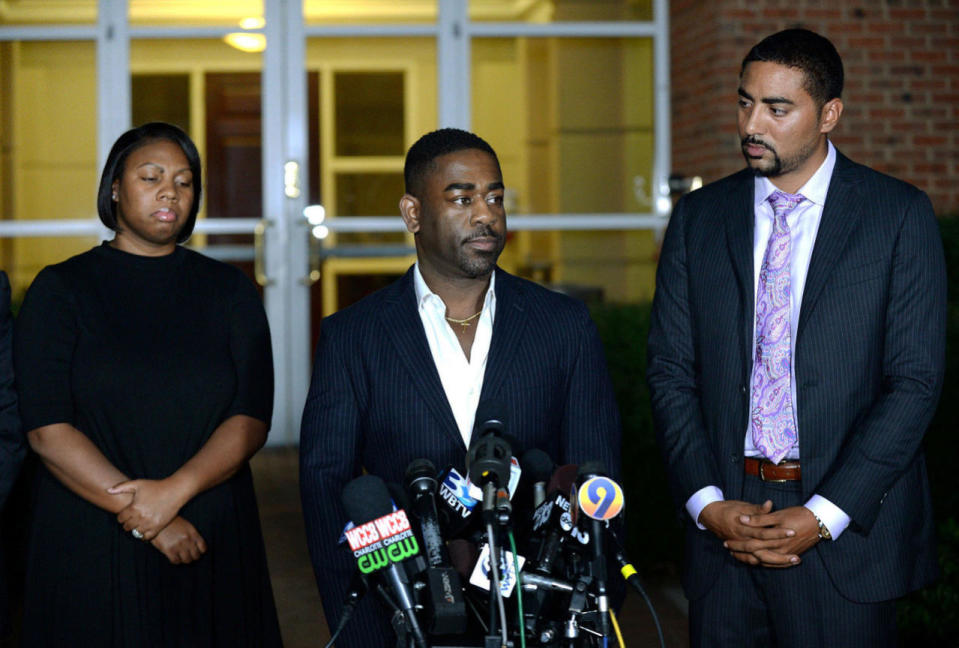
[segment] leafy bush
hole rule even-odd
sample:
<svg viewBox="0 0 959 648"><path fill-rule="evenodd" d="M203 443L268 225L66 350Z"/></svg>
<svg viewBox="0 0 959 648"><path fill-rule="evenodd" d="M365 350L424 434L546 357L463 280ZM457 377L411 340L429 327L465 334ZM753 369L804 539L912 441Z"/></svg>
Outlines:
<svg viewBox="0 0 959 648"><path fill-rule="evenodd" d="M651 303L623 305L597 304L590 309L605 347L607 361L622 419L623 439L622 449L623 485L626 497L627 550L634 563L646 571L675 571L682 554L682 529L669 493L664 465L655 437L646 378L646 340L650 321Z"/></svg>

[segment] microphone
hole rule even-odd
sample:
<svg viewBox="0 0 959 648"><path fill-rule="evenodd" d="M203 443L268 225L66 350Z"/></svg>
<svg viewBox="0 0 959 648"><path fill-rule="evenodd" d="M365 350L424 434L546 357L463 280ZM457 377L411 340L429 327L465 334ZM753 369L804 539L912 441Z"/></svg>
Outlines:
<svg viewBox="0 0 959 648"><path fill-rule="evenodd" d="M546 485L555 468L555 464L547 453L537 448L532 448L524 453L520 462L523 471L533 484L533 508L538 507L546 500Z"/></svg>
<svg viewBox="0 0 959 648"><path fill-rule="evenodd" d="M429 565L426 571L426 577L432 604L432 616L430 632L437 635L461 634L465 631L467 619L462 583L457 572L452 567L449 552L443 539L437 513L436 499L437 485L435 466L428 459L416 459L407 466L404 482L412 500L412 512L418 520L427 560Z"/></svg>
<svg viewBox="0 0 959 648"><path fill-rule="evenodd" d="M609 605L607 587L607 564L605 556L605 536L604 532L607 521L618 515L623 508L624 500L622 489L617 483L606 476L602 465L598 462L589 462L579 467L578 476L577 506L580 512L591 518L591 524L593 551L590 569L598 593L596 597L601 631L605 637L610 634L609 614Z"/></svg>
<svg viewBox="0 0 959 648"><path fill-rule="evenodd" d="M562 545L568 537L574 537L582 544L588 543L588 536L580 531L573 522L570 501L568 497L575 483L578 468L576 464L563 465L555 471L549 481L548 487L549 497L534 510L532 517L533 522L532 531L534 535L540 534L542 538L536 558L531 565L531 570L548 575L552 573Z"/></svg>
<svg viewBox="0 0 959 648"><path fill-rule="evenodd" d="M394 510L388 489L381 478L368 474L354 479L345 486L342 495L344 507L355 526L345 531L348 542L357 560L358 567L363 574L381 573L393 595L418 648L427 648L427 643L415 614L413 599L406 572L401 567L404 560L419 553L419 547L403 508Z"/></svg>
<svg viewBox="0 0 959 648"><path fill-rule="evenodd" d="M473 521L472 514L475 507L482 498L482 492L465 477L450 465L438 478L438 503L440 524L447 537L451 538L461 535Z"/></svg>
<svg viewBox="0 0 959 648"><path fill-rule="evenodd" d="M483 490L483 507L484 517L495 520L504 526L509 520L496 515L496 489L506 489L510 481L511 469L511 447L503 437L505 426L505 420L502 414L502 407L497 401L487 400L478 404L473 436L473 442L468 452L468 475L471 482L480 486Z"/></svg>

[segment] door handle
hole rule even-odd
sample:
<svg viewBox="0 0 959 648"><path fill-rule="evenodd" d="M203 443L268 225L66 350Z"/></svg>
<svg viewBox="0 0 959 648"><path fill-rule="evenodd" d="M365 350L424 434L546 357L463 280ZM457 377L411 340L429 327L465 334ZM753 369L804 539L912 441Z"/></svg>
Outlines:
<svg viewBox="0 0 959 648"><path fill-rule="evenodd" d="M265 287L274 283L267 275L265 270L264 245L264 240L267 228L272 226L273 222L266 219L261 219L256 225L254 229L254 277L256 281L260 286Z"/></svg>

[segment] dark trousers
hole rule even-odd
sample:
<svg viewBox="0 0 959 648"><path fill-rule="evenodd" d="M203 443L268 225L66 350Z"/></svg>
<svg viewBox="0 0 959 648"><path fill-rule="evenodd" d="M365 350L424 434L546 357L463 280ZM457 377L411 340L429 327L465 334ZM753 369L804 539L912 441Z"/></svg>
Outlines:
<svg viewBox="0 0 959 648"><path fill-rule="evenodd" d="M844 598L833 585L816 548L812 547L803 554L800 565L782 569L773 569L749 566L730 557L717 582L703 598L690 602L690 638L692 647L768 647L789 648L831 646L877 648L896 646L895 601L866 604L857 603ZM803 504L798 482L774 483L763 482L757 477L746 476L742 500L756 504L772 499L774 510Z"/></svg>

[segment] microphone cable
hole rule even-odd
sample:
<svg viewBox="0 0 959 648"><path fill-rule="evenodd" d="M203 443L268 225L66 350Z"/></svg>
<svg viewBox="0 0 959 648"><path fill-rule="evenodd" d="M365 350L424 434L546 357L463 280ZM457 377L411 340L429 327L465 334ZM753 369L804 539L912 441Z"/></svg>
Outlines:
<svg viewBox="0 0 959 648"><path fill-rule="evenodd" d="M488 541L490 554L491 591L495 591L495 599L499 613L503 648L507 648L508 643L506 613L500 584L499 573L499 559L497 555L499 549L495 542L494 528L491 522L487 524ZM491 611L491 617L495 618L495 612Z"/></svg>
<svg viewBox="0 0 959 648"><path fill-rule="evenodd" d="M637 570L626 558L622 550L615 551L615 558L620 567L620 572L625 580L636 589L643 598L649 610L654 621L661 647L665 648L665 642L663 633L659 618L649 597L640 582Z"/></svg>
<svg viewBox="0 0 959 648"><path fill-rule="evenodd" d="M522 597L523 593L517 549L513 532L510 528L508 531L508 538L511 546L514 570L516 577L515 589L517 596L518 616L518 620L520 635L520 644L521 648L526 648L525 633L525 622Z"/></svg>
<svg viewBox="0 0 959 648"><path fill-rule="evenodd" d="M609 612L611 620L617 639L620 648L625 648L625 644L617 618L615 612L610 608Z"/></svg>

